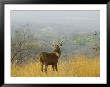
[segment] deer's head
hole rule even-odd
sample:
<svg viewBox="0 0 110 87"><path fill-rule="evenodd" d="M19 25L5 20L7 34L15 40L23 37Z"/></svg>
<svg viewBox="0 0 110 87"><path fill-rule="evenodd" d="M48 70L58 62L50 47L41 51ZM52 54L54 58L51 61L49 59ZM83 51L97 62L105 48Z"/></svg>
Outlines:
<svg viewBox="0 0 110 87"><path fill-rule="evenodd" d="M58 42L60 41L53 41L52 46L50 46L54 49L59 49L60 47L61 45L62 47L62 42L64 41Z"/></svg>
<svg viewBox="0 0 110 87"><path fill-rule="evenodd" d="M52 44L53 51L59 58L61 54L60 46L62 46L62 42L64 41L58 42L60 41L55 42L55 40Z"/></svg>

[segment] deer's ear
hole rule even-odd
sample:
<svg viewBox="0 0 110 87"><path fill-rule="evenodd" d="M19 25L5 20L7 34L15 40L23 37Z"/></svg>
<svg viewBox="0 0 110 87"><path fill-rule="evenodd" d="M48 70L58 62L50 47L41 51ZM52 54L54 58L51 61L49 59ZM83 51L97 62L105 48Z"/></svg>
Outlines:
<svg viewBox="0 0 110 87"><path fill-rule="evenodd" d="M59 45L62 46L62 43Z"/></svg>
<svg viewBox="0 0 110 87"><path fill-rule="evenodd" d="M60 42L60 46L62 46L63 40Z"/></svg>
<svg viewBox="0 0 110 87"><path fill-rule="evenodd" d="M51 47L53 48L54 46L52 43Z"/></svg>

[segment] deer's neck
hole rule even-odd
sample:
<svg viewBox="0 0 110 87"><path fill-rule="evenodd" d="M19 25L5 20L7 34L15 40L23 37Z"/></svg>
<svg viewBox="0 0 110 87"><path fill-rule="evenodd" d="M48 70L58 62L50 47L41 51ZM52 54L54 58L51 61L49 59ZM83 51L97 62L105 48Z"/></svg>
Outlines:
<svg viewBox="0 0 110 87"><path fill-rule="evenodd" d="M52 52L56 53L57 56L60 57L61 53L60 47L59 49L54 49L54 51Z"/></svg>

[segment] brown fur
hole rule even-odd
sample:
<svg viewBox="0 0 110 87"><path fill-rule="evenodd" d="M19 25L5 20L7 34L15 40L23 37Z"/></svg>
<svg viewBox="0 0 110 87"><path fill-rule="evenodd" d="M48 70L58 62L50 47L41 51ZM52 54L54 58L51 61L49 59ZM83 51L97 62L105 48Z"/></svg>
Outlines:
<svg viewBox="0 0 110 87"><path fill-rule="evenodd" d="M41 67L42 73L43 71L43 65L45 65L45 71L47 74L47 69L48 65L52 65L53 72L55 68L56 72L58 70L57 67L58 60L61 54L61 51L59 46L60 45L55 45L54 48L53 52L49 53L45 52L41 52L39 56L41 64L42 69ZM61 47L63 45L61 44L60 44Z"/></svg>

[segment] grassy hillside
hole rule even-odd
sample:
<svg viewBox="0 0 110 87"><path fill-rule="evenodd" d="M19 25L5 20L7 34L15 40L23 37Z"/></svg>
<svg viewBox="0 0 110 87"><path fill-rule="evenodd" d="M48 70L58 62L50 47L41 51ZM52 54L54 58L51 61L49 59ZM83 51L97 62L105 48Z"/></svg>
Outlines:
<svg viewBox="0 0 110 87"><path fill-rule="evenodd" d="M11 71L11 76L16 77L40 77L38 76L43 77L96 77L100 76L100 60L99 56L97 56L93 58L88 58L87 56L83 55L76 55L73 57L65 59L67 60L63 60L60 58L58 65L58 72L54 71L56 72L53 72L51 66L48 67L48 72L46 75L43 71L42 73L40 67L41 69L41 67L39 62L34 62L30 61L30 63L22 65L22 67L18 65L12 64Z"/></svg>

